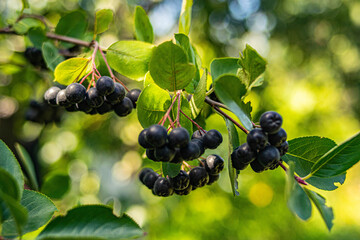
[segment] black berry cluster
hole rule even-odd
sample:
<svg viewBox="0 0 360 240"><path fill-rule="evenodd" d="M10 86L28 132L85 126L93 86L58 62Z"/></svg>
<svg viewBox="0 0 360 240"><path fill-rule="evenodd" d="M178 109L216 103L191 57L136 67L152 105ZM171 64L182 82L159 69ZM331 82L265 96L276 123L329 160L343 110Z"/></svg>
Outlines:
<svg viewBox="0 0 360 240"><path fill-rule="evenodd" d="M25 118L26 120L38 123L43 123L48 124L46 123L56 122L56 123L60 122L62 111L62 110L57 107L50 106L48 103L44 102L39 102L35 100L31 100L28 108L25 113Z"/></svg>
<svg viewBox="0 0 360 240"><path fill-rule="evenodd" d="M251 168L256 172L259 173L269 169L276 169L279 165L281 156L285 155L288 150L287 134L283 128L281 128L282 124L282 117L278 113L271 111L262 114L260 118L260 124L261 128L256 128L250 131L247 136L247 143L245 143L235 149L231 156L232 164L233 167L238 170L243 170L250 164Z"/></svg>
<svg viewBox="0 0 360 240"><path fill-rule="evenodd" d="M202 132L199 130L195 131L190 140L190 135L186 129L181 127L175 128L167 135L167 129L160 125L155 124L144 130L139 134L138 141L140 145L146 149L146 154L148 158L154 161L161 162L181 163L183 161L188 161L196 159L203 155L206 149L215 149L222 143L222 137L221 133L214 129L207 132Z"/></svg>
<svg viewBox="0 0 360 240"><path fill-rule="evenodd" d="M24 52L25 57L33 66L42 68L43 69L47 69L46 64L43 58L42 52L40 49L33 47L28 47L27 49L26 47L25 54Z"/></svg>
<svg viewBox="0 0 360 240"><path fill-rule="evenodd" d="M224 167L224 160L220 156L216 155L209 155L206 159L202 160L202 162L199 166L191 168L188 172L181 170L177 176L173 177L163 177L149 168L145 168L141 170L139 177L140 181L146 186L150 189L152 189L152 193L157 196L167 197L173 195L174 193L178 195L188 195L191 191L206 185L210 185L219 179L220 173Z"/></svg>
<svg viewBox="0 0 360 240"><path fill-rule="evenodd" d="M96 81L96 86L91 88L87 91L83 85L79 83L73 83L67 86L66 89L61 89L55 86L50 88L45 92L44 97L45 101L51 105L64 107L69 112L81 111L91 115L96 114L104 114L113 110L118 116L126 116L131 113L132 109L136 107L136 102L140 94L141 90L137 89L133 89L126 94L125 89L121 84L114 82L109 76L102 76Z"/></svg>

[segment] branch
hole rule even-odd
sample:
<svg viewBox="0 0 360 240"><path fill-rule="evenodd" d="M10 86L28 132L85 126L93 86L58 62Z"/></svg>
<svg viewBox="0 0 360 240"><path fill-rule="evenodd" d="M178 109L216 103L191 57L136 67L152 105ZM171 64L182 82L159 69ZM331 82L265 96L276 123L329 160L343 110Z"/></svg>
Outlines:
<svg viewBox="0 0 360 240"><path fill-rule="evenodd" d="M219 102L213 100L208 97L206 97L205 100L205 102L209 104L209 105L213 105L229 110L227 106Z"/></svg>

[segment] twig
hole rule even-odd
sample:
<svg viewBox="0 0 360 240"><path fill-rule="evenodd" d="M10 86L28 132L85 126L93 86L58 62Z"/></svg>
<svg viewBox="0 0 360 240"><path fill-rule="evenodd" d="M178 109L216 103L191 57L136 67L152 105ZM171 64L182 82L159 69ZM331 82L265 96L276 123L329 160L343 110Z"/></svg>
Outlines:
<svg viewBox="0 0 360 240"><path fill-rule="evenodd" d="M229 110L227 106L219 102L213 100L208 97L206 97L205 100L205 102L209 104L209 105L216 106Z"/></svg>
<svg viewBox="0 0 360 240"><path fill-rule="evenodd" d="M193 120L188 116L180 109L180 112L188 119L196 126L197 126L197 128L205 133L207 132L199 125Z"/></svg>
<svg viewBox="0 0 360 240"><path fill-rule="evenodd" d="M308 183L306 182L301 178L295 175L294 176L295 180L300 184L304 185L308 185ZM287 172L288 170L285 165L281 162L279 160L279 164L284 171Z"/></svg>

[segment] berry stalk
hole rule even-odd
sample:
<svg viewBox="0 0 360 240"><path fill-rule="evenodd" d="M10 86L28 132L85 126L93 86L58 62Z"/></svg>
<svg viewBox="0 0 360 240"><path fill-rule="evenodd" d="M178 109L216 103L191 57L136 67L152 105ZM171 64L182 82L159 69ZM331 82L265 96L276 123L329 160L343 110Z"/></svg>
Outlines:
<svg viewBox="0 0 360 240"><path fill-rule="evenodd" d="M294 176L295 180L300 184L304 185L308 185L308 183L307 183L301 178L295 175ZM279 160L279 164L284 171L287 172L288 170L286 166L281 162Z"/></svg>

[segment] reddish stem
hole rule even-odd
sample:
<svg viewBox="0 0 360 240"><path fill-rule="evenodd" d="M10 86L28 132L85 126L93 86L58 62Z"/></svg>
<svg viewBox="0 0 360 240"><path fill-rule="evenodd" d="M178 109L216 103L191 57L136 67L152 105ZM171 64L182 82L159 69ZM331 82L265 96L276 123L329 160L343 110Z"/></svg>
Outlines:
<svg viewBox="0 0 360 240"><path fill-rule="evenodd" d="M115 80L121 84L125 89L128 93L130 91L122 81L115 77Z"/></svg>
<svg viewBox="0 0 360 240"><path fill-rule="evenodd" d="M182 96L178 97L178 101L177 112L177 116L176 120L178 128L179 127L181 127L180 123L180 119L181 103L181 97ZM181 95L181 89L177 94Z"/></svg>
<svg viewBox="0 0 360 240"><path fill-rule="evenodd" d="M158 124L162 125L163 126L166 120L169 115L174 104L179 96L179 94L176 94L172 103L169 108L165 114L159 122Z"/></svg>
<svg viewBox="0 0 360 240"><path fill-rule="evenodd" d="M101 54L104 61L107 67L111 77L114 81L115 83L115 77L111 69L111 68L108 63L105 55L99 46L98 45L98 49Z"/></svg>
<svg viewBox="0 0 360 240"><path fill-rule="evenodd" d="M197 128L205 133L207 132L199 125L193 120L188 116L180 109L180 112L188 119L194 124Z"/></svg>
<svg viewBox="0 0 360 240"><path fill-rule="evenodd" d="M191 170L192 168L193 167L186 162L184 161L181 163Z"/></svg>
<svg viewBox="0 0 360 240"><path fill-rule="evenodd" d="M85 76L84 76L80 82L78 83L82 84L87 77L94 72L92 71L90 72Z"/></svg>
<svg viewBox="0 0 360 240"><path fill-rule="evenodd" d="M295 175L294 176L295 180L300 184L304 185L308 185L308 183L307 183L302 179L299 177ZM288 170L285 165L281 162L279 160L279 164L284 171L287 172Z"/></svg>

